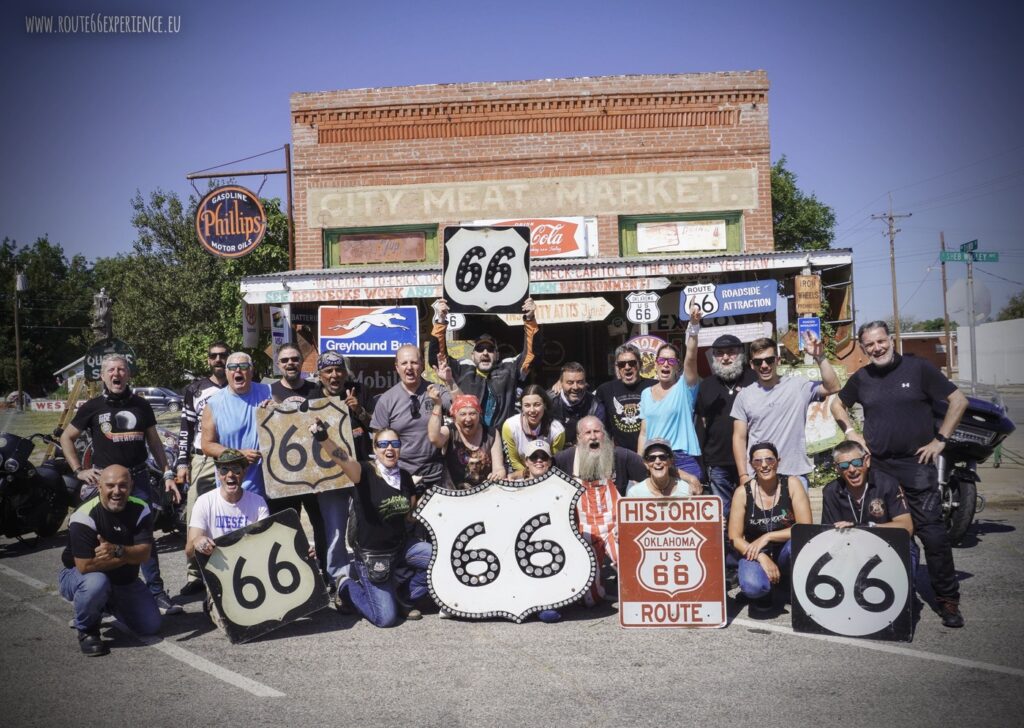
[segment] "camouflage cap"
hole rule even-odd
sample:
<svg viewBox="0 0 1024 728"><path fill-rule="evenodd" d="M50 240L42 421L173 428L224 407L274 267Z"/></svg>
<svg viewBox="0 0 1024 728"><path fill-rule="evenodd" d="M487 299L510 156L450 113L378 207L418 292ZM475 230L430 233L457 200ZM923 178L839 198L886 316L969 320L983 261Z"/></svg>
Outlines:
<svg viewBox="0 0 1024 728"><path fill-rule="evenodd" d="M246 457L243 453L236 449L227 448L223 450L221 454L215 458L215 465L246 464L248 461Z"/></svg>

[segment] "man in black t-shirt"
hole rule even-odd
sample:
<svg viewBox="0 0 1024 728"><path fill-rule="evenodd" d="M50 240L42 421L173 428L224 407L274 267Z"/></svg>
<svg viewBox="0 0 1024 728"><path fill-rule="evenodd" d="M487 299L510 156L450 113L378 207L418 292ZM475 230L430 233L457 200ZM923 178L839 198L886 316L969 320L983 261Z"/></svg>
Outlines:
<svg viewBox="0 0 1024 728"><path fill-rule="evenodd" d="M87 656L105 655L110 651L100 638L99 627L103 611L108 608L138 634L154 635L160 628L160 611L151 593L138 578L139 566L149 558L153 543L152 522L149 508L145 501L131 496L133 478L126 467L111 464L98 474L98 495L85 503L71 515L68 530L69 542L62 555L63 567L59 576L59 591L64 598L74 604L74 625L77 629L80 649Z"/></svg>
<svg viewBox="0 0 1024 728"><path fill-rule="evenodd" d="M129 363L123 355L115 354L104 357L101 366L102 394L81 406L59 440L68 465L79 479L89 486L98 485L100 471L110 465L124 466L130 471L133 481L132 492L151 507L163 498L160 493L154 492L147 466L147 446L163 475L164 489L171 494L175 503L181 501L174 474L169 468L165 451L156 428L156 419L150 404L133 393L129 386L131 375ZM155 548L142 566L143 577L163 614L181 614L183 608L172 601L165 591ZM92 467L84 468L78 458L75 441L87 429L92 437Z"/></svg>
<svg viewBox="0 0 1024 728"><path fill-rule="evenodd" d="M641 422L640 417L640 400L642 391L654 384L654 380L641 378L640 371L642 361L639 350L634 345L624 344L615 349L616 379L598 386L595 396L604 408L604 423L608 432L617 446L636 452L637 448Z"/></svg>
<svg viewBox="0 0 1024 728"><path fill-rule="evenodd" d="M905 493L916 533L924 548L930 578L944 626L958 628L965 624L959 608L960 597L950 540L943 523L935 462L956 428L967 406L967 398L929 362L913 356L902 356L895 351L886 322L876 321L863 325L858 332L858 342L871 363L853 374L833 401L830 411L850 439L857 441L871 453L875 467L895 477ZM855 431L847 408L858 402L863 406L865 421L864 438ZM942 399L949 401L942 425L935 431L932 403Z"/></svg>
<svg viewBox="0 0 1024 728"><path fill-rule="evenodd" d="M320 396L320 389L316 384L302 377L302 363L303 357L299 348L293 344L284 344L279 348L277 362L283 378L271 385L271 394L275 403L293 407ZM268 498L267 502L271 515L293 508L297 512L304 508L313 530L314 546L319 566L328 583L332 584L334 580L328 577L327 564L327 544L324 526L317 495L312 493L281 498Z"/></svg>

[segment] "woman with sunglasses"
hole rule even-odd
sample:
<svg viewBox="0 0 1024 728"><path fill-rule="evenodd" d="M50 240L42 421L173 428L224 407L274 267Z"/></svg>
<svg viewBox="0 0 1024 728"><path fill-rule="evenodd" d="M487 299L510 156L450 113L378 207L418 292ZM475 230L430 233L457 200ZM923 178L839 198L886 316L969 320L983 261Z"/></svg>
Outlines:
<svg viewBox="0 0 1024 728"><path fill-rule="evenodd" d="M779 585L783 570L788 572L791 558L791 528L795 523L811 524L810 503L801 480L794 476L780 476L777 471L779 459L777 447L771 443L756 443L749 450L750 463L756 475L735 490L729 515L728 536L739 557L738 576L741 593L751 602L751 614L764 616L772 610L774 586Z"/></svg>
<svg viewBox="0 0 1024 728"><path fill-rule="evenodd" d="M504 478L505 472L500 440L494 431L488 431L481 423L482 409L478 399L472 395L458 395L453 399L451 409L454 426L443 424L441 396L439 388L431 384L427 389L427 396L435 403L428 423L428 434L431 444L444 451L446 487L458 490L467 489L488 480Z"/></svg>
<svg viewBox="0 0 1024 728"><path fill-rule="evenodd" d="M526 471L526 445L536 440L542 440L550 444L552 456L565 448L565 430L563 424L552 418L550 398L542 386L531 384L524 389L520 399L521 413L506 419L502 427L502 441L509 472L521 474Z"/></svg>
<svg viewBox="0 0 1024 728"><path fill-rule="evenodd" d="M686 357L681 363L678 350L670 344L665 344L657 351L655 372L657 381L655 385L641 392L640 413L641 421L638 448L638 452L643 452L648 439L664 439L670 443L674 454L674 463L677 468L690 474L700 481L702 477L702 470L697 459L701 452L694 424L694 408L699 382L696 357L701 314L699 306L694 305L691 309L691 317L686 333ZM684 381L682 386L678 386L680 370L683 374Z"/></svg>
<svg viewBox="0 0 1024 728"><path fill-rule="evenodd" d="M309 428L319 446L352 482L345 487L353 487L354 497L348 530L355 557L350 566L351 578L341 581L336 598L340 612L350 606L378 628L394 626L402 613L408 619L421 619L421 612L403 605L422 599L427 593L426 572L432 553L431 544L410 538L408 526L415 503L414 486L410 474L397 466L402 444L395 430L383 429L374 434L373 443L374 461L358 461L329 437L326 425L319 419Z"/></svg>
<svg viewBox="0 0 1024 728"><path fill-rule="evenodd" d="M648 478L629 487L625 497L688 497L703 491L700 483L693 475L678 470L674 463L674 455L670 442L662 439L654 439L647 442L643 452L643 458L649 474Z"/></svg>

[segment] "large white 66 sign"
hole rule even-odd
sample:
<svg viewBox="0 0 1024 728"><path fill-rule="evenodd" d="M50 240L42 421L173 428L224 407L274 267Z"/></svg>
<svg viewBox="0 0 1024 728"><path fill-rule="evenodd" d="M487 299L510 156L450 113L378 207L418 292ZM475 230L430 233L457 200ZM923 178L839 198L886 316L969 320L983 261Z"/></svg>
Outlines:
<svg viewBox="0 0 1024 728"><path fill-rule="evenodd" d="M329 600L322 578L308 554L308 544L295 510L289 509L215 539L216 548L210 556L196 554L204 580L213 598L214 606L225 620L225 630L232 643L245 642L327 606Z"/></svg>
<svg viewBox="0 0 1024 728"><path fill-rule="evenodd" d="M473 313L515 313L520 311L523 302L529 294L529 254L530 228L525 226L509 227L447 227L444 234L443 279L443 294L452 312Z"/></svg>
<svg viewBox="0 0 1024 728"><path fill-rule="evenodd" d="M830 526L796 525L793 529L794 562L792 576L794 631L830 632L847 636L909 641L913 635L910 609L909 536L903 529L877 529L855 528L837 530Z"/></svg>
<svg viewBox="0 0 1024 728"><path fill-rule="evenodd" d="M487 482L466 491L430 490L414 514L431 532L435 546L428 572L428 585L434 599L448 612L464 618L486 618L501 616L520 622L533 612L559 607L577 600L590 586L596 575L595 558L592 548L581 536L575 523L575 508L583 488L555 467L542 478L525 481Z"/></svg>
<svg viewBox="0 0 1024 728"><path fill-rule="evenodd" d="M690 312L694 305L698 306L702 316L707 316L718 311L719 305L716 293L716 287L714 283L690 285L684 288L684 303L679 317L685 321L689 319Z"/></svg>

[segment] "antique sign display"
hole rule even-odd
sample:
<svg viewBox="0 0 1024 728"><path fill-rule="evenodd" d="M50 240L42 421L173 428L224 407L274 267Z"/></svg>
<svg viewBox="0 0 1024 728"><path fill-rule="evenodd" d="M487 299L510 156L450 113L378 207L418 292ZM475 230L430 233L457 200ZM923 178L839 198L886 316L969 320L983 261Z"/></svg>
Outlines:
<svg viewBox="0 0 1024 728"><path fill-rule="evenodd" d="M136 355L132 347L122 340L115 338L107 338L94 343L87 351L84 364L84 376L86 381L100 381L101 366L103 358L110 354L116 354L123 355L128 362L130 371L133 376L137 376Z"/></svg>
<svg viewBox="0 0 1024 728"><path fill-rule="evenodd" d="M688 252L703 251L725 251L727 247L726 220L711 220L709 221L678 221L654 223L638 223L637 228L637 251L642 253Z"/></svg>
<svg viewBox="0 0 1024 728"><path fill-rule="evenodd" d="M444 233L443 278L443 296L449 303L450 311L465 313L518 313L529 294L530 229L525 226L510 227L446 227Z"/></svg>
<svg viewBox="0 0 1024 728"><path fill-rule="evenodd" d="M373 307L345 306L320 306L319 311L319 352L335 351L349 357L392 357L402 345L419 346L419 332L418 311L416 306Z"/></svg>
<svg viewBox="0 0 1024 728"><path fill-rule="evenodd" d="M289 509L215 539L216 548L209 556L196 552L203 579L213 600L214 606L224 620L227 635L232 643L246 642L323 608L329 604L328 593L315 562L308 554L309 545L295 510Z"/></svg>
<svg viewBox="0 0 1024 728"><path fill-rule="evenodd" d="M884 640L912 641L913 625L911 611L912 593L909 556L910 538L905 530L892 528L853 528L840 530L824 525L795 525L793 529L792 613L794 631L837 634L849 637L865 637Z"/></svg>
<svg viewBox="0 0 1024 728"><path fill-rule="evenodd" d="M698 496L690 498L622 498L618 504L619 580L619 605L620 625L624 627L721 627L726 625L722 503L718 496Z"/></svg>
<svg viewBox="0 0 1024 728"><path fill-rule="evenodd" d="M628 294L625 298L628 305L626 315L628 321L635 324L652 324L658 320L660 313L658 306L659 294L645 291L641 292L635 291Z"/></svg>
<svg viewBox="0 0 1024 728"><path fill-rule="evenodd" d="M572 217L558 218L524 218L475 220L467 224L479 226L505 227L510 226L526 226L530 228L530 259L545 258L559 258L586 257L589 249L596 252L597 223L596 218Z"/></svg>
<svg viewBox="0 0 1024 728"><path fill-rule="evenodd" d="M267 498L271 499L335 489L352 483L308 431L317 417L327 425L331 438L351 455L355 452L350 413L346 404L335 399L323 398L301 403L272 406L258 412L259 430L263 469Z"/></svg>
<svg viewBox="0 0 1024 728"><path fill-rule="evenodd" d="M531 614L546 609L556 609L576 601L588 590L597 574L593 549L579 533L574 512L583 487L555 467L542 478L532 480L487 482L467 491L431 489L414 513L433 535L434 551L428 571L428 585L433 599L447 612L465 618L503 617L519 623Z"/></svg>
<svg viewBox="0 0 1024 728"><path fill-rule="evenodd" d="M696 304L701 310L702 318L708 319L718 317L739 316L776 310L778 291L778 282L773 279L727 284L696 284L688 286L684 289L685 298L681 298L679 317L684 321L689 319L689 311Z"/></svg>
<svg viewBox="0 0 1024 728"><path fill-rule="evenodd" d="M629 340L625 343L635 346L641 352L641 376L654 379L657 353L660 348L666 345L666 341L656 336L648 335L642 335Z"/></svg>
<svg viewBox="0 0 1024 728"><path fill-rule="evenodd" d="M196 213L195 226L199 241L207 251L216 256L230 258L242 257L253 251L263 239L267 230L267 215L257 195L245 188L233 184L213 189L199 202Z"/></svg>

